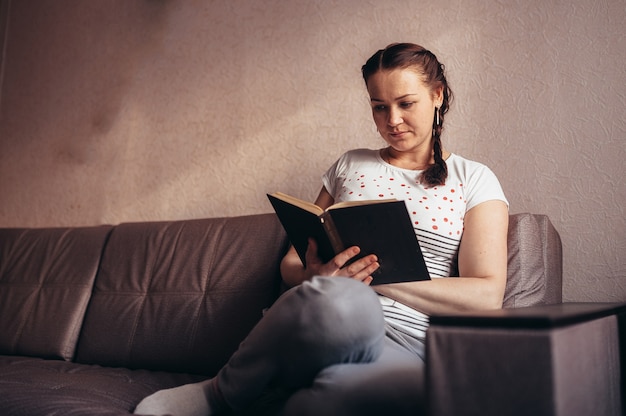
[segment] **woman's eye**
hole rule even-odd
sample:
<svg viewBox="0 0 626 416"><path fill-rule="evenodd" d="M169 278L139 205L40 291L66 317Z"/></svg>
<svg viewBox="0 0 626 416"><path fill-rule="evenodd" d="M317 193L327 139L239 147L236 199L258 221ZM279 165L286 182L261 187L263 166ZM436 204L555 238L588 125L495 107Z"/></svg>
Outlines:
<svg viewBox="0 0 626 416"><path fill-rule="evenodd" d="M400 104L402 108L409 108L415 103L413 102L403 102Z"/></svg>
<svg viewBox="0 0 626 416"><path fill-rule="evenodd" d="M386 110L386 106L384 105L377 105L373 107L374 111L379 112L384 111Z"/></svg>

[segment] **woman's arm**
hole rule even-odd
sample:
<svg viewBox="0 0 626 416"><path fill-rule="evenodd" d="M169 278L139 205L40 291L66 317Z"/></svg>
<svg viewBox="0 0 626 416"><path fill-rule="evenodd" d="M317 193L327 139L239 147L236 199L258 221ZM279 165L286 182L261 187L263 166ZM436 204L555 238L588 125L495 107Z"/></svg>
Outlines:
<svg viewBox="0 0 626 416"><path fill-rule="evenodd" d="M437 278L427 281L423 281L375 286L376 291L382 294L428 314L439 312L451 312L467 310L494 309L501 308L506 284L507 268L507 252L508 208L504 202L495 200L482 203L467 212L464 221L464 230L459 249L459 277Z"/></svg>
<svg viewBox="0 0 626 416"><path fill-rule="evenodd" d="M357 247L351 247L338 254L326 264L322 263L317 254L317 245L314 239L310 239L306 254L306 261L307 267L305 268L297 253L292 246L283 259L280 266L281 274L284 282L291 287L295 286L317 275L326 276L339 276L350 277L362 281L368 285L372 280L371 274L379 267L376 256L370 255L358 260L346 267L343 266L361 250ZM326 209L334 203L334 199L323 186L315 202L321 209Z"/></svg>

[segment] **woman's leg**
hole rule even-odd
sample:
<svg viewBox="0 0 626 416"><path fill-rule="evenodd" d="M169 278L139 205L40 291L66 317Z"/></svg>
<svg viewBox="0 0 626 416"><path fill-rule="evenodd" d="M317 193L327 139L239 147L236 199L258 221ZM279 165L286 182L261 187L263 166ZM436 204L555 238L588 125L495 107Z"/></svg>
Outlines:
<svg viewBox="0 0 626 416"><path fill-rule="evenodd" d="M322 370L316 378L312 387L302 389L292 395L285 405L284 416L330 415L355 416L382 415L387 414L397 416L407 415L418 416L425 413L423 391L424 363L418 355L398 345L388 337L383 353L376 361L368 363L342 364L335 365Z"/></svg>
<svg viewBox="0 0 626 416"><path fill-rule="evenodd" d="M231 407L239 409L258 397L271 381L288 389L297 389L311 384L315 376L324 368L336 363L359 362L368 362L376 359L381 352L384 338L384 317L376 294L371 288L359 282L345 278L314 278L311 282L306 282L283 295L268 311L263 319L253 330L218 375L218 383L225 399Z"/></svg>
<svg viewBox="0 0 626 416"><path fill-rule="evenodd" d="M184 416L183 404L177 405L177 395L186 402L198 403L202 407L187 414L209 413L222 402L234 409L241 409L257 398L271 382L290 390L295 390L310 385L317 374L323 369L336 363L369 362L376 360L383 350L385 328L381 306L374 291L360 282L345 278L317 277L285 293L268 311L264 317L255 327L215 378L198 384L184 386L155 393L142 401L134 412L163 414L171 412ZM206 395L194 401L192 397L200 392Z"/></svg>

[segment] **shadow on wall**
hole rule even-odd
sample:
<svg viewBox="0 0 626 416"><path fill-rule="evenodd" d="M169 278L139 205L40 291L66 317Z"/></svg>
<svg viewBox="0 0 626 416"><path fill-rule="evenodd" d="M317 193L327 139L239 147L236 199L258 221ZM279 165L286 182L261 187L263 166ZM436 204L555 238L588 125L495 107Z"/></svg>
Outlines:
<svg viewBox="0 0 626 416"><path fill-rule="evenodd" d="M314 3L298 8L270 8L254 3L238 9L228 2L191 1L184 4L168 1L134 1L83 2L67 0L63 5L51 1L11 2L8 53L10 60L4 92L11 108L0 114L0 159L11 176L0 184L16 207L34 203L62 210L82 205L91 212L59 213L68 217L107 218L109 211L118 218L132 211L170 216L165 205L183 201L199 188L203 195L214 195L225 189L254 188L271 178L275 156L267 145L277 140L297 142L302 132L314 130L310 123L328 110L328 105L310 97L324 97L329 87L325 77L311 75L328 64L310 53L313 44L329 38L322 7ZM293 19L301 19L306 27L294 38ZM224 183L235 168L239 183ZM257 164L256 173L236 169ZM49 212L47 216L63 222L58 213Z"/></svg>
<svg viewBox="0 0 626 416"><path fill-rule="evenodd" d="M12 82L5 86L6 94L11 101L11 113L19 118L15 121L1 120L9 126L12 151L19 151L20 146L28 146L24 139L36 141L38 146L49 146L61 161L81 164L90 162L95 155L100 153L98 139L112 128L121 111L123 98L127 94L139 63L148 55L153 55L161 46L170 2L145 1L131 2L117 0L105 2L87 2L73 1L74 5L61 7L56 2L12 2L8 46L8 53L15 64L8 68ZM29 118L37 122L25 122Z"/></svg>
<svg viewBox="0 0 626 416"><path fill-rule="evenodd" d="M161 49L171 2L114 0L106 2L67 1L62 4L55 2L10 2L10 18L8 22L5 76L2 94L3 106L0 116L0 156L6 176L0 183L4 193L13 206L6 207L5 215L35 218L45 212L47 223L54 223L49 218L80 217L88 204L92 217L99 217L106 208L104 204L111 196L105 194L111 180L120 172L118 161L124 158L132 138L109 134L121 117L125 98L131 89L137 70L148 55L155 55ZM34 213L32 208L24 213L24 206L41 206Z"/></svg>
<svg viewBox="0 0 626 416"><path fill-rule="evenodd" d="M5 61L7 38L9 15L10 4L10 0L0 0L0 117L2 113L2 95L4 75Z"/></svg>

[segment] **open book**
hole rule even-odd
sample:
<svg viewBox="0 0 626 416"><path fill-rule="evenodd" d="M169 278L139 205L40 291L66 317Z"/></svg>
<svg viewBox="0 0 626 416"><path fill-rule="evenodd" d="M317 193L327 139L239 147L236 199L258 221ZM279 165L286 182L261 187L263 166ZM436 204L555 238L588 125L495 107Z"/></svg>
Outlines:
<svg viewBox="0 0 626 416"><path fill-rule="evenodd" d="M318 256L325 262L331 260L335 255L351 246L360 246L361 252L353 260L374 253L378 258L381 267L372 275L374 279L371 285L430 279L422 253L419 245L404 201L394 200L354 201L338 203L324 210L314 204L282 193L278 192L267 195L280 221L302 262L306 265L305 255L309 237L315 239L318 245Z"/></svg>

